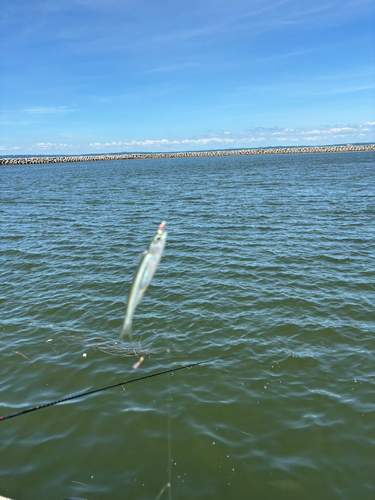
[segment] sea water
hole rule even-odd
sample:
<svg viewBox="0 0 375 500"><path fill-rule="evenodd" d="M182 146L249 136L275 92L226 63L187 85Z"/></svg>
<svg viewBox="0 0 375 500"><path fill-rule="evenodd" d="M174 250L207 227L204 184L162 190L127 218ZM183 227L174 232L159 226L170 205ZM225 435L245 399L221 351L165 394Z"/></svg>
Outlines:
<svg viewBox="0 0 375 500"><path fill-rule="evenodd" d="M0 494L19 500L64 499L73 496L94 500L153 499L158 498L189 499L276 499L365 500L374 498L375 390L374 292L375 288L374 258L375 242L374 152L145 160L0 167L0 273L0 416L111 384L216 357L232 357L100 393L0 422ZM139 257L163 219L168 222L167 248L154 278L134 316L133 342L119 340L128 294ZM135 372L133 366L141 354L146 359Z"/></svg>

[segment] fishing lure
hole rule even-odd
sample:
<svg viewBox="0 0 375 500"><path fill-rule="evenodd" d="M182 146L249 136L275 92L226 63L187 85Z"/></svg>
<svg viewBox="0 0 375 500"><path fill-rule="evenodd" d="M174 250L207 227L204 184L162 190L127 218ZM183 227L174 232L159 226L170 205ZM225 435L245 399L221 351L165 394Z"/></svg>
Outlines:
<svg viewBox="0 0 375 500"><path fill-rule="evenodd" d="M155 273L165 247L167 234L165 227L166 222L162 222L159 227L155 236L152 238L147 250L144 251L132 285L128 300L126 313L122 330L120 336L120 340L127 334L132 341L131 331L132 327L132 321L135 310L151 281Z"/></svg>

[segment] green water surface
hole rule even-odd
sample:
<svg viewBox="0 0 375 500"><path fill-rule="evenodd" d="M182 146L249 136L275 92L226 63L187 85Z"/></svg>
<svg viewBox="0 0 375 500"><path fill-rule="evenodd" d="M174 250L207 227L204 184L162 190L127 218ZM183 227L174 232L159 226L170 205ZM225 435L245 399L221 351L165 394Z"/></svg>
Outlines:
<svg viewBox="0 0 375 500"><path fill-rule="evenodd" d="M0 416L81 392L189 363L227 355L234 356L211 363L115 389L0 422L0 494L18 500L63 499L73 496L94 500L153 499L161 499L368 500L375 498L374 449L375 440L374 239L375 229L374 152L357 153L170 159L0 167L0 275ZM161 264L134 317L133 343L119 341L126 299L139 256L162 220L167 220L168 240ZM146 360L135 372L133 365L142 353Z"/></svg>

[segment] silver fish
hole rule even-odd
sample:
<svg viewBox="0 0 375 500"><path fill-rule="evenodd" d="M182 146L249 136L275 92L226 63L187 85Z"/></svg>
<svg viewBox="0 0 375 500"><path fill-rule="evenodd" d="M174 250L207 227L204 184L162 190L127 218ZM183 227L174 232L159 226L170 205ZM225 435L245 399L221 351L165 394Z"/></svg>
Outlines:
<svg viewBox="0 0 375 500"><path fill-rule="evenodd" d="M156 234L151 240L148 249L143 252L141 260L134 279L128 299L127 308L123 326L120 336L121 340L127 333L131 341L131 333L132 321L135 310L140 301L143 296L155 273L162 256L163 251L165 247L167 234L164 221L160 225Z"/></svg>

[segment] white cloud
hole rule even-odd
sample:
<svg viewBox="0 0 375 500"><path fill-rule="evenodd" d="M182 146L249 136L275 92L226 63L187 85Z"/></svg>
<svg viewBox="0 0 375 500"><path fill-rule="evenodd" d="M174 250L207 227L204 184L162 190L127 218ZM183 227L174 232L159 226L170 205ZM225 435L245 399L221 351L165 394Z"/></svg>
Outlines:
<svg viewBox="0 0 375 500"><path fill-rule="evenodd" d="M177 144L179 144L179 141L172 141L165 139L160 140L152 140L138 141L134 140L130 142L115 142L107 143L109 142L103 144L98 142L94 143L90 143L90 147L103 148L112 146L116 147L125 146L125 147L140 146L144 147L147 146L167 146Z"/></svg>
<svg viewBox="0 0 375 500"><path fill-rule="evenodd" d="M0 151L22 150L27 152L31 151L43 153L48 150L57 153L61 151L74 150L82 154L88 154L95 149L101 152L112 152L124 150L135 151L158 151L182 151L192 149L213 149L258 147L264 144L271 147L282 143L287 144L302 145L312 141L320 145L336 143L359 142L370 139L375 122L367 122L357 126L339 125L332 126L326 125L318 129L312 128L308 130L300 128L266 127L253 127L246 130L234 132L227 131L213 132L208 130L206 134L178 140L172 139L154 139L123 141L93 142L83 147L71 144L52 142L40 142L33 145L27 145L15 147L0 146ZM73 139L65 139L70 141Z"/></svg>
<svg viewBox="0 0 375 500"><path fill-rule="evenodd" d="M358 129L347 127L342 127L340 128L333 128L328 131L328 133L346 132L356 132L357 130Z"/></svg>
<svg viewBox="0 0 375 500"><path fill-rule="evenodd" d="M61 143L57 144L58 143L49 143L51 142L46 143L40 142L42 143L37 143L33 146L35 147L43 149L53 149L57 148L60 149L73 148L76 146Z"/></svg>
<svg viewBox="0 0 375 500"><path fill-rule="evenodd" d="M307 130L285 129L276 131L269 134L271 136L277 136L290 137L298 135L305 136L305 135L310 136L333 136L331 137L338 136L335 134L342 133L346 135L350 135L358 132L358 128L344 126L342 127L335 127L317 130L318 129Z"/></svg>
<svg viewBox="0 0 375 500"><path fill-rule="evenodd" d="M188 62L184 63L166 66L162 66L152 69L147 72L151 73L161 72L174 71L188 68L197 67L199 63L193 63Z"/></svg>
<svg viewBox="0 0 375 500"><path fill-rule="evenodd" d="M221 139L216 137L212 137L210 138L190 139L186 139L181 141L182 144L206 145L210 143L223 143L227 144L235 142L238 142L234 139Z"/></svg>
<svg viewBox="0 0 375 500"><path fill-rule="evenodd" d="M235 139L231 139L216 137L208 137L210 138L190 139L186 139L181 141L182 144L187 144L206 145L211 143L216 144L224 144L243 143L263 141L266 139L263 137L256 137Z"/></svg>
<svg viewBox="0 0 375 500"><path fill-rule="evenodd" d="M165 146L170 145L177 144L180 142L178 141L172 141L165 139L161 140L155 140L137 141L133 140L129 145L134 146L132 145L147 146Z"/></svg>
<svg viewBox="0 0 375 500"><path fill-rule="evenodd" d="M335 127L327 130L321 129L323 130L315 130L303 131L295 132L302 135L310 134L327 135L335 134L339 132L346 132L346 134L357 132L357 129L349 127Z"/></svg>
<svg viewBox="0 0 375 500"><path fill-rule="evenodd" d="M68 108L64 106L61 106L57 107L37 107L25 108L24 111L31 114L55 114L68 113L73 111L72 109L68 109Z"/></svg>
<svg viewBox="0 0 375 500"><path fill-rule="evenodd" d="M88 144L90 147L94 147L99 149L111 147L165 147L179 145L198 145L203 146L211 144L223 145L230 144L236 144L254 142L262 142L266 140L265 137L225 138L213 136L209 137L203 137L195 139L185 139L180 141L176 140L169 140L165 139L159 140L152 140L138 141L134 140L130 142L113 142L101 143L97 142ZM231 134L228 132L224 132L224 134Z"/></svg>
<svg viewBox="0 0 375 500"><path fill-rule="evenodd" d="M301 131L298 133L304 135L309 134L322 134L327 133L326 131L312 130L308 131Z"/></svg>
<svg viewBox="0 0 375 500"><path fill-rule="evenodd" d="M281 131L271 133L272 136L279 135L283 135L287 133L293 133L294 131L294 129L287 129L289 128L285 129Z"/></svg>
<svg viewBox="0 0 375 500"><path fill-rule="evenodd" d="M272 147L272 142L278 144L281 142L288 143L299 143L303 144L304 141L319 141L321 144L328 143L334 139L340 139L342 143L350 139L352 141L359 136L360 131L368 131L371 129L363 129L363 124L356 128L345 125L332 127L328 126L317 129L312 129L306 130L293 128L271 127L255 127L251 128L246 131L236 133L227 131L178 140L167 140L169 139L139 141L135 140L127 142L90 143L90 147L94 147L98 149L107 149L111 147L136 148L162 148L166 150L172 146L174 150L184 149L190 147L205 148L246 147L252 144L260 144L265 142ZM375 122L366 122L367 125L371 124L375 124Z"/></svg>

